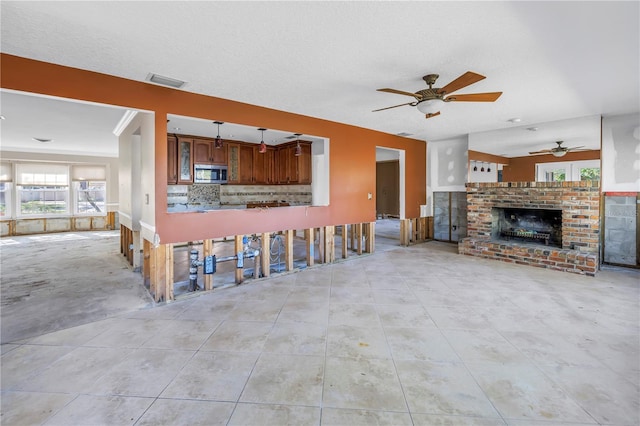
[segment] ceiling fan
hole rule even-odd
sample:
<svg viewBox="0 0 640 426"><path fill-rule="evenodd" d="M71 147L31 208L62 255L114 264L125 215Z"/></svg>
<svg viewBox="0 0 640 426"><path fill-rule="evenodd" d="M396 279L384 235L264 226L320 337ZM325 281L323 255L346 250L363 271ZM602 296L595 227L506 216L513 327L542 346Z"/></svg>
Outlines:
<svg viewBox="0 0 640 426"><path fill-rule="evenodd" d="M529 152L530 155L534 155L551 154L556 157L561 157L572 151L577 151L584 150L584 146L572 147L566 147L562 146L564 141L556 141L557 146L553 148L549 149L541 150L539 151Z"/></svg>
<svg viewBox="0 0 640 426"><path fill-rule="evenodd" d="M441 102L495 102L503 92L478 93L472 94L449 95L453 92L482 80L487 77L469 71L441 88L434 88L433 86L439 76L438 74L429 74L422 77L429 89L423 89L414 93L388 88L377 89L377 91L399 94L414 97L415 101L389 107L373 110L375 112L407 105L416 106L419 111L425 114L426 118L430 118L440 114Z"/></svg>

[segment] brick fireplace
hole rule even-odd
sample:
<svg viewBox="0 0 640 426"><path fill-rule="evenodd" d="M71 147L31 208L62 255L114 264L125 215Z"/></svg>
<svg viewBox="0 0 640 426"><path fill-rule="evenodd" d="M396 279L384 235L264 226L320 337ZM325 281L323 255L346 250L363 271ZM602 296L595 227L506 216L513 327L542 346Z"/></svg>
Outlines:
<svg viewBox="0 0 640 426"><path fill-rule="evenodd" d="M459 242L459 253L469 255L593 276L597 272L598 266L600 232L599 225L599 181L582 181L578 182L525 182L467 183L467 208L468 236Z"/></svg>

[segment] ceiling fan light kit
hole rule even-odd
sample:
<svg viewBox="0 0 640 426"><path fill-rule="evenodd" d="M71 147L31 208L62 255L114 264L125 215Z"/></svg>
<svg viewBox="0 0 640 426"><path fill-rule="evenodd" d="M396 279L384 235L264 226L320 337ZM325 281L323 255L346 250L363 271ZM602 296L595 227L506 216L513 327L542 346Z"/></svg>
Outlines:
<svg viewBox="0 0 640 426"><path fill-rule="evenodd" d="M387 88L377 89L378 91L397 94L414 97L416 101L374 110L373 112L394 108L407 105L414 106L428 118L440 115L441 102L494 102L501 96L502 92L479 93L471 94L464 94L447 96L454 92L484 79L485 77L473 72L469 71L441 88L432 88L439 76L438 74L429 74L422 77L429 89L423 89L413 93L395 89Z"/></svg>
<svg viewBox="0 0 640 426"><path fill-rule="evenodd" d="M564 141L556 141L557 146L553 148L530 152L528 153L531 155L551 154L555 157L563 157L569 152L577 151L581 151L585 150L583 146L569 147L565 147L562 145Z"/></svg>

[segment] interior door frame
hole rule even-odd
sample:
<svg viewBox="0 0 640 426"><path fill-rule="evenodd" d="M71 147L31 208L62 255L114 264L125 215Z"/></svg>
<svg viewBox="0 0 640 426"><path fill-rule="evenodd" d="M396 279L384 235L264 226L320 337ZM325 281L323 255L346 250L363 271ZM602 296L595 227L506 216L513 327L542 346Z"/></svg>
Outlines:
<svg viewBox="0 0 640 426"><path fill-rule="evenodd" d="M406 211L405 207L406 199L406 181L405 177L406 173L405 156L405 150L385 147L381 146L376 146L376 162L381 161L397 159L399 162L399 219L405 219Z"/></svg>

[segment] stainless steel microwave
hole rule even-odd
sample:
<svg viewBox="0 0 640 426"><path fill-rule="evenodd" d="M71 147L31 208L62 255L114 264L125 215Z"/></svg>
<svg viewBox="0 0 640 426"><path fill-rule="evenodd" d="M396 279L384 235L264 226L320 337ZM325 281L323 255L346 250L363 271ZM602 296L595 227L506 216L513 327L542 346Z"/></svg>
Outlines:
<svg viewBox="0 0 640 426"><path fill-rule="evenodd" d="M227 184L227 166L222 165L194 164L194 183Z"/></svg>

